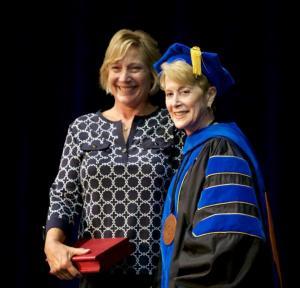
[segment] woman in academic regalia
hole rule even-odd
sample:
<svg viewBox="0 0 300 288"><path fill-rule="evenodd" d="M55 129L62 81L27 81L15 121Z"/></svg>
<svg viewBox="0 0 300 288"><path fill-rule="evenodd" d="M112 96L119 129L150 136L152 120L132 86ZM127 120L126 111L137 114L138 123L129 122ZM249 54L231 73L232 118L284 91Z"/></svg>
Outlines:
<svg viewBox="0 0 300 288"><path fill-rule="evenodd" d="M234 84L233 76L222 66L217 53L201 52L199 47L190 48L180 43L174 43L154 66L160 77L160 84L165 93L166 106L176 127L185 130L187 137L184 145L181 166L172 180L164 205L161 243L162 263L160 287L164 288L187 287L275 287L273 265L267 217L264 185L262 176L255 156L246 137L235 123L217 123L213 110L215 97L222 97Z"/></svg>

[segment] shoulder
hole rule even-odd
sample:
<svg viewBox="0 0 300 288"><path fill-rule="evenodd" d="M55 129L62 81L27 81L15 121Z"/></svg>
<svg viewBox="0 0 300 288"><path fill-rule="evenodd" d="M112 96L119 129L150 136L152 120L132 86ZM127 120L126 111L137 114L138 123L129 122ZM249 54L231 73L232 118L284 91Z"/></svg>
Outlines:
<svg viewBox="0 0 300 288"><path fill-rule="evenodd" d="M209 151L207 152L211 155L219 155L238 156L243 158L243 154L241 150L233 141L228 138L224 137L216 137L207 141L207 142L204 147L204 150Z"/></svg>
<svg viewBox="0 0 300 288"><path fill-rule="evenodd" d="M167 110L162 108L159 108L150 114L146 116L142 116L143 120L144 118L144 122L143 124L145 129L153 129L159 134L165 134L167 130L168 132L166 133L170 133L173 134L173 129L174 125L169 115Z"/></svg>
<svg viewBox="0 0 300 288"><path fill-rule="evenodd" d="M247 172L247 174L251 175L251 170L248 159L243 152L236 144L229 139L225 137L217 137L209 140L204 144L203 148L196 157L195 164L196 167L201 167L208 173L218 173L221 171L242 171Z"/></svg>
<svg viewBox="0 0 300 288"><path fill-rule="evenodd" d="M92 129L93 130L97 130L99 126L102 123L98 113L97 112L95 113L90 113L84 114L74 119L70 124L68 129L68 133L75 136L76 137L80 135L81 135L82 139L87 137L87 133Z"/></svg>
<svg viewBox="0 0 300 288"><path fill-rule="evenodd" d="M167 109L163 108L159 108L147 116L148 119L154 119L165 122L172 122L168 112Z"/></svg>
<svg viewBox="0 0 300 288"><path fill-rule="evenodd" d="M76 118L70 123L70 127L73 127L82 125L92 123L94 122L95 123L99 122L99 114L97 113L86 113L88 114L84 114Z"/></svg>

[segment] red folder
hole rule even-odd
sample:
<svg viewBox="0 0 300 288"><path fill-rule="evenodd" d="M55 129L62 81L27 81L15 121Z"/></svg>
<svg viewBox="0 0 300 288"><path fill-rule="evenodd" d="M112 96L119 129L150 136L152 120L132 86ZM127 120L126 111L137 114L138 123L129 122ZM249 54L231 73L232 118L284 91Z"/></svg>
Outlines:
<svg viewBox="0 0 300 288"><path fill-rule="evenodd" d="M127 256L133 252L133 247L128 238L98 238L100 239L92 238L94 239L81 240L75 243L74 247L91 249L89 253L82 255L76 255L72 257L72 261L77 269L82 273L96 273L100 271L109 269L113 265L117 263Z"/></svg>

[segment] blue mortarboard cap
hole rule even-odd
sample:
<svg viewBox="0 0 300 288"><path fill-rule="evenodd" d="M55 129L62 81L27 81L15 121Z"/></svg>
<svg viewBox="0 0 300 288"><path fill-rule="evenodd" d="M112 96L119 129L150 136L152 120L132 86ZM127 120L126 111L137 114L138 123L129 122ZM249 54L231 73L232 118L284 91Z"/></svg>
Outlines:
<svg viewBox="0 0 300 288"><path fill-rule="evenodd" d="M202 59L201 64L202 72L207 78L210 83L217 88L217 94L220 95L224 94L229 88L235 84L235 82L233 78L226 68L223 67L220 61L219 57L217 53L206 52L202 52L201 55ZM162 71L161 66L164 62L171 63L175 61L182 60L191 65L192 67L192 62L190 48L184 44L178 43L173 43L167 50L158 61L154 63L153 68L159 73Z"/></svg>

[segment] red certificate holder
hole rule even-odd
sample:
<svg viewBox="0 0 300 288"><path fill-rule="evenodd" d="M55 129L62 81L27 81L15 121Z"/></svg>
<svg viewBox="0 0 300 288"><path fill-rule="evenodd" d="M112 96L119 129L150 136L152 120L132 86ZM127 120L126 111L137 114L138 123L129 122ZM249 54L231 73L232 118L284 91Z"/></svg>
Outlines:
<svg viewBox="0 0 300 288"><path fill-rule="evenodd" d="M83 274L88 273L96 273L108 269L115 264L116 264L129 255L133 252L133 245L130 243L128 238L96 238L84 240L79 240L73 247L90 249L89 253L82 255L76 255L72 257L72 261L77 269Z"/></svg>

